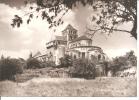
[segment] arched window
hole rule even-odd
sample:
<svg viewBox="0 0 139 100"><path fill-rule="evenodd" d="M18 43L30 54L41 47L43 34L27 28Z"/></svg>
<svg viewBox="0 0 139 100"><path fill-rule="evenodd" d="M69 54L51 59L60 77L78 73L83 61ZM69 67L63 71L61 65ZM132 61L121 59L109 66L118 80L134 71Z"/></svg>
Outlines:
<svg viewBox="0 0 139 100"><path fill-rule="evenodd" d="M98 58L98 62L101 58L101 55L99 53Z"/></svg>
<svg viewBox="0 0 139 100"><path fill-rule="evenodd" d="M76 59L76 55L74 55L74 59Z"/></svg>

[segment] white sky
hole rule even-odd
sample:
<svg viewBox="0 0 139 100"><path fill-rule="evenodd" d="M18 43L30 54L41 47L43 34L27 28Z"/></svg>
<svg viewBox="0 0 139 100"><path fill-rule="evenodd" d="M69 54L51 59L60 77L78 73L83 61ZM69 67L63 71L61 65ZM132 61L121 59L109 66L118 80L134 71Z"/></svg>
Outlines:
<svg viewBox="0 0 139 100"><path fill-rule="evenodd" d="M14 7L12 7L3 3L0 3L0 55L9 56L18 58L19 57L27 58L30 52L36 53L37 51L46 52L45 43L53 38L54 35L59 35L62 30L66 27L66 25L70 24L77 29L79 34L83 34L86 30L85 28L87 23L87 20L92 13L86 6L85 8L79 5L78 9L74 9L74 10L69 12L64 18L65 23L57 29L56 33L55 33L51 30L48 29L48 25L46 21L42 21L40 18L36 19L33 19L31 23L28 26L25 21L24 24L19 28L12 28L10 25L12 20L11 20L15 14L23 15L24 11L25 11L29 8L26 8L22 6L21 9ZM126 33L114 32L116 33L111 34L111 36L105 36L100 33L97 33L94 38L93 43L93 45L100 46L108 56L109 57L111 58L112 57L123 55L128 51L133 50L135 50L135 54L137 51L137 46L136 48L137 42L133 37L130 37L130 34ZM121 28L130 29L132 28L132 25L129 23L123 24L125 25L120 26Z"/></svg>

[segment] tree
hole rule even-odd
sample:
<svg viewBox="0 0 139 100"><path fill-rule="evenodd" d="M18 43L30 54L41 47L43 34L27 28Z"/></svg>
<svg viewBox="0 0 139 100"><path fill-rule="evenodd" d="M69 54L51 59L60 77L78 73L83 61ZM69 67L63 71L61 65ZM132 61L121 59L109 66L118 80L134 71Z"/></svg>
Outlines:
<svg viewBox="0 0 139 100"><path fill-rule="evenodd" d="M112 33L114 31L118 31L130 33L132 37L133 36L136 40L137 38L137 14L136 16L137 12L136 13L137 9L137 4L136 0L101 0L101 4L100 2L98 2L93 6L94 10L98 10L99 8L100 12L98 19L94 16L92 18L92 22L96 21L97 27L96 29L91 29L89 28L90 31L93 31L93 33L97 33L95 32L100 31L104 33L109 32L107 33ZM123 30L118 28L119 25L127 22L131 22L133 25L133 26L132 30L128 31L129 30Z"/></svg>
<svg viewBox="0 0 139 100"><path fill-rule="evenodd" d="M133 50L131 50L131 51L126 53L126 58L127 56L128 61L130 61L132 66L137 66L137 57L135 55Z"/></svg>
<svg viewBox="0 0 139 100"><path fill-rule="evenodd" d="M15 80L15 75L17 74L21 74L23 71L23 67L19 59L15 59L8 57L9 58L4 58L4 55L2 59L0 59L0 81L3 80L8 80L6 79L11 80Z"/></svg>
<svg viewBox="0 0 139 100"><path fill-rule="evenodd" d="M30 52L29 57L26 62L26 68L29 69L41 68L41 63L38 59L33 57L32 52Z"/></svg>
<svg viewBox="0 0 139 100"><path fill-rule="evenodd" d="M65 55L65 56L60 58L60 66L63 67L67 67L72 66L72 64L73 60L71 56L67 55Z"/></svg>
<svg viewBox="0 0 139 100"><path fill-rule="evenodd" d="M34 12L38 12L38 15L36 15L37 19L40 14L43 20L46 19L50 26L49 27L49 28L53 28L58 26L64 23L64 22L62 19L65 14L71 9L78 6L78 4L80 4L85 5L83 6L89 5L95 10L99 10L100 14L99 13L99 18L97 18L94 16L93 16L91 21L93 22L95 21L97 25L97 28L93 29L89 27L86 28L89 30L89 34L93 37L96 32L100 31L103 33L104 33L108 32L109 34L113 32L114 31L118 31L130 33L136 40L137 38L137 1L135 0L37 0L33 1L37 4L37 7L30 7L31 12L28 13L24 15L26 15L29 17L27 21L27 24L29 24L34 15ZM127 22L132 22L133 26L133 27L130 31L117 28L118 24L122 24ZM20 17L17 15L16 14L11 25L14 27L16 26L19 27L21 26L19 25L23 23L22 17ZM25 4L32 3L32 0L29 0L25 2Z"/></svg>
<svg viewBox="0 0 139 100"><path fill-rule="evenodd" d="M137 66L137 58L134 54L134 51L132 50L128 52L125 54L125 55L114 58L113 59L110 63L109 61L110 65L109 70L111 70L113 73L113 75L117 75L115 74L119 71L121 71L130 67L134 67Z"/></svg>
<svg viewBox="0 0 139 100"><path fill-rule="evenodd" d="M86 59L75 59L73 62L73 63L69 70L69 75L70 73L71 77L76 77L90 79L90 78L94 79L96 75L94 74L96 73L95 70L96 72L95 66L97 65L93 64L95 63L90 60Z"/></svg>

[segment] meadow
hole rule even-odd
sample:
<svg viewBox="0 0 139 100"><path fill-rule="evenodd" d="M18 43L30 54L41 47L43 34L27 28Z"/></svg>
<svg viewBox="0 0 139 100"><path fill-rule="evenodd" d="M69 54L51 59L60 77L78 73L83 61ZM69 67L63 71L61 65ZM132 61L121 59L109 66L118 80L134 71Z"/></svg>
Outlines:
<svg viewBox="0 0 139 100"><path fill-rule="evenodd" d="M84 96L99 97L104 96L102 97L113 96L111 97L115 96L119 97L124 96L136 96L137 94L137 81L135 77L131 78L127 77L123 78L119 77L98 77L95 79L88 80L81 78L53 78L41 77L37 77L30 80L20 83L9 81L8 80L2 81L0 83L0 95L3 96Z"/></svg>

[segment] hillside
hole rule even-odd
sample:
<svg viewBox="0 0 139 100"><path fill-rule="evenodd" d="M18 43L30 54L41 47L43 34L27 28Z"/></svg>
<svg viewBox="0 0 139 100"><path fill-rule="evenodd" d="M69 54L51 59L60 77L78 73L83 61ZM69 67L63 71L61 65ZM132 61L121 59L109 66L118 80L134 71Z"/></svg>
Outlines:
<svg viewBox="0 0 139 100"><path fill-rule="evenodd" d="M134 78L130 78L110 77L112 78L106 77L101 78L99 77L94 80L88 80L76 78L47 78L43 77L45 78L34 78L28 81L21 83L16 83L9 81L1 81L0 84L0 89L1 87L0 94L2 96L136 96L137 94L137 86L136 79Z"/></svg>

